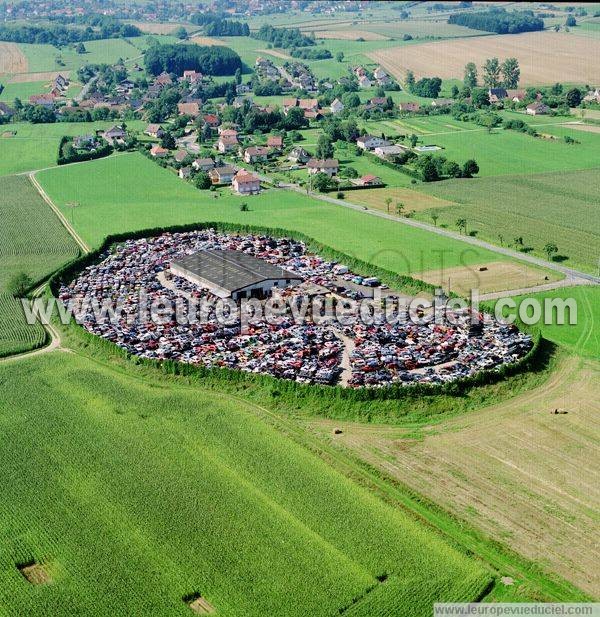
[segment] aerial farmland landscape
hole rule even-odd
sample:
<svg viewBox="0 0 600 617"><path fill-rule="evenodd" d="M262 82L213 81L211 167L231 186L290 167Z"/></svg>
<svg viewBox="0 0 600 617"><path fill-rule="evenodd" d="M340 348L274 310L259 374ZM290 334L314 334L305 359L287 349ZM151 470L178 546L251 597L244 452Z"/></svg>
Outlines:
<svg viewBox="0 0 600 617"><path fill-rule="evenodd" d="M600 2L420 2L360 0L15 0L0 3L0 616L415 617L450 615L600 615Z"/></svg>

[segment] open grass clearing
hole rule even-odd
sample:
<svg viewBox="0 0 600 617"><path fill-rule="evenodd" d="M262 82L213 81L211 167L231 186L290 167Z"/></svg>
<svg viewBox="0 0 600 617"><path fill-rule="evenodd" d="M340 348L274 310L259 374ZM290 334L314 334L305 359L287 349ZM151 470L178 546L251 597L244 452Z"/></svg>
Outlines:
<svg viewBox="0 0 600 617"><path fill-rule="evenodd" d="M28 71L28 62L26 57L16 43L0 41L0 76L8 74L24 72Z"/></svg>
<svg viewBox="0 0 600 617"><path fill-rule="evenodd" d="M597 529L600 492L594 480L598 473L598 442L600 438L597 416L600 411L600 367L599 363L561 354L557 365L546 382L513 398L417 431L383 426L336 422L343 432L332 441L418 493L424 495L468 524L569 580L593 596L600 592L600 578L594 565L600 556L590 539ZM310 422L311 428L330 435L333 422L320 420ZM566 415L552 414L555 408L568 411Z"/></svg>
<svg viewBox="0 0 600 617"><path fill-rule="evenodd" d="M545 270L523 263L501 261L499 262L490 262L480 265L462 266L425 271L420 274L418 278L434 285L442 287L445 291L449 290L465 297L470 297L471 289L477 289L480 294L515 289L522 289L555 281L563 278L559 273Z"/></svg>
<svg viewBox="0 0 600 617"><path fill-rule="evenodd" d="M66 122L47 124L13 123L7 129L16 133L10 137L0 137L0 176L39 169L56 165L59 141L63 135L81 135L88 134L98 129L105 129L115 125L114 120L88 123L76 123ZM37 88L37 81L32 84L7 84L6 89L11 97L26 95L26 88L32 85ZM128 129L142 131L146 123L142 121L127 121ZM2 99L12 102L12 99Z"/></svg>
<svg viewBox="0 0 600 617"><path fill-rule="evenodd" d="M396 614L429 615L431 596L464 602L478 597L490 582L491 570L448 545L436 532L377 498L261 419L264 411L238 397L173 380L133 375L77 354L54 354L0 366L0 380L12 386L0 390L0 463L12 480L0 486L0 608L15 613L113 615L116 607L128 614L191 615L183 599L199 592L221 617L332 616L380 583L377 578L384 575L402 582L408 592L399 596L393 586L380 588L382 606ZM36 588L26 583L14 564L50 560L58 566L54 584ZM412 610L421 597L424 605Z"/></svg>
<svg viewBox="0 0 600 617"><path fill-rule="evenodd" d="M598 256L600 252L600 202L597 189L600 184L600 169L592 169L581 171L505 176L455 180L417 185L419 190L456 204L444 209L434 209L439 218L438 223L454 229L457 218L467 219L468 231L475 231L479 238L501 245L514 245L515 238L523 237L523 248L529 248L538 256L545 257L543 248L547 242L556 242L563 263L589 272L596 272ZM419 211L415 216L427 222L432 222L431 215L433 211Z"/></svg>
<svg viewBox="0 0 600 617"><path fill-rule="evenodd" d="M39 172L36 177L58 207L71 219L71 213L65 204L74 201L80 204L73 215L74 227L90 246L98 246L108 234L194 222L226 222L279 228L302 232L347 254L398 273L408 274L441 267L439 250L444 251L446 266L475 263L498 260L498 256L492 252L467 246L462 242L313 199L297 192L272 189L253 197L234 196L228 187L217 192L201 191L139 154L135 153ZM240 203L248 203L249 212L240 211Z"/></svg>
<svg viewBox="0 0 600 617"><path fill-rule="evenodd" d="M581 62L581 58L600 59L600 40L590 37L574 37L568 34L544 31L504 36L487 36L430 43L369 52L368 56L403 82L407 70L412 70L417 77L434 75L444 78L462 78L466 62L473 61L480 67L489 57L517 57L521 70L521 85L534 85L551 84L565 80L565 74L570 82L585 84L600 83L600 62L594 61Z"/></svg>

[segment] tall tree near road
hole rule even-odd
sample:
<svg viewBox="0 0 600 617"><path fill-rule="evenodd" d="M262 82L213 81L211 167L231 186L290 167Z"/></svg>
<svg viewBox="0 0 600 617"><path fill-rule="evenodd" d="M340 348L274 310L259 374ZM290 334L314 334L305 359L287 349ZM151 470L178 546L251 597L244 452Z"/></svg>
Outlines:
<svg viewBox="0 0 600 617"><path fill-rule="evenodd" d="M473 88L477 86L477 80L478 76L476 64L472 62L470 62L465 65L464 78L464 85L469 88Z"/></svg>

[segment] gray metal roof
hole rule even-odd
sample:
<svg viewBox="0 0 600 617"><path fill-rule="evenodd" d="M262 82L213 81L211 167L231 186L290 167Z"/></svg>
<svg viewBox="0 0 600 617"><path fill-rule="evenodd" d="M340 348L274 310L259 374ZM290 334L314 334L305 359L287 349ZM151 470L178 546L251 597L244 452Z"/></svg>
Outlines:
<svg viewBox="0 0 600 617"><path fill-rule="evenodd" d="M242 288L259 283L265 280L276 279L287 279L302 280L300 276L241 251L229 250L203 250L172 262L172 266L178 267L185 270L189 273L231 293Z"/></svg>

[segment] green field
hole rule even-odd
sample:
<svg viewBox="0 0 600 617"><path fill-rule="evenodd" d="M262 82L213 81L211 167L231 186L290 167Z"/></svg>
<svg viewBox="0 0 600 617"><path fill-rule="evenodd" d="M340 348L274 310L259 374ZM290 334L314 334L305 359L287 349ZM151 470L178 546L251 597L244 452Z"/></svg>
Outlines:
<svg viewBox="0 0 600 617"><path fill-rule="evenodd" d="M300 193L273 189L247 199L232 195L229 188L222 189L218 198L216 193L199 191L138 153L103 159L79 165L42 171L36 176L55 203L68 214L64 204L76 200L80 205L74 214L74 226L89 246L98 246L108 234L194 222L224 222L275 227L303 232L316 240L352 256L401 274L415 274L424 270L439 268L442 250L445 265L472 264L499 260L499 255L420 230L312 199ZM239 205L248 202L251 211L242 212Z"/></svg>
<svg viewBox="0 0 600 617"><path fill-rule="evenodd" d="M114 63L120 58L126 61L137 58L141 63L140 57L148 42L148 36L142 36L129 39L108 39L85 42L87 53L83 54L78 54L71 48L58 49L52 45L44 44L18 44L28 62L28 72L40 72L68 70L74 71L84 64L99 63ZM166 39L172 40L172 37L164 37ZM62 63L56 62L60 58Z"/></svg>
<svg viewBox="0 0 600 617"><path fill-rule="evenodd" d="M40 325L28 326L25 322L20 303L6 294L6 285L11 276L19 272L24 272L36 281L46 276L58 268L64 263L78 255L78 249L71 237L48 206L41 198L27 177L23 176L13 176L0 178L0 264L0 356L21 352L41 345L45 339L44 329Z"/></svg>
<svg viewBox="0 0 600 617"><path fill-rule="evenodd" d="M537 293L526 296L542 301L546 298L573 298L577 305L577 325L561 325L556 323L555 317L549 325L542 325L541 330L544 337L558 344L563 345L579 355L597 359L600 355L600 286L589 287L584 286ZM518 306L525 297L520 296L515 299Z"/></svg>
<svg viewBox="0 0 600 617"><path fill-rule="evenodd" d="M600 200L598 194L600 179L600 169L556 173L552 173L451 180L438 183L418 184L418 189L434 196L456 202L455 206L435 210L439 217L438 225L443 224L453 227L457 218L467 218L469 229L477 231L477 237L499 244L512 244L516 237L522 236L526 247L532 247L535 254L544 257L543 248L547 242L556 242L560 255L567 257L564 264L596 273L600 251ZM431 223L430 211L418 212L417 217Z"/></svg>
<svg viewBox="0 0 600 617"><path fill-rule="evenodd" d="M82 123L62 122L46 124L15 123L0 128L0 176L39 169L56 165L59 141L63 135L77 135L88 134L98 129L105 129L114 125L115 121L102 121L104 122ZM141 121L128 121L127 126L132 130L143 130L146 124ZM5 137L1 135L3 131L15 132L15 135Z"/></svg>
<svg viewBox="0 0 600 617"><path fill-rule="evenodd" d="M46 81L23 82L19 83L6 83L2 81L4 88L0 94L0 101L6 102L8 105L12 105L15 98L20 98L22 102L26 103L31 95L44 93L48 91L48 82Z"/></svg>
<svg viewBox="0 0 600 617"><path fill-rule="evenodd" d="M128 375L78 354L56 354L0 367L0 381L11 384L0 391L0 465L7 479L0 487L0 610L12 614L85 615L190 615L183 597L200 592L222 617L330 616L352 606L351 615L430 615L432 600L472 600L479 596L491 579L491 571L445 543L435 532L387 505L260 419L263 410L228 394ZM54 583L35 587L24 580L16 567L32 561L44 564Z"/></svg>

